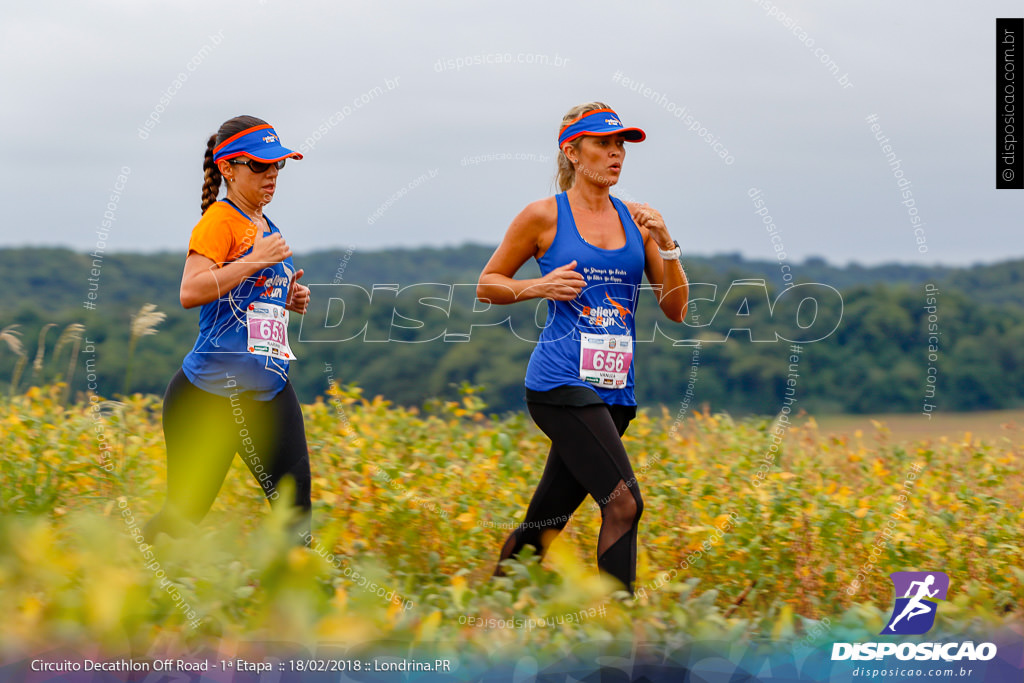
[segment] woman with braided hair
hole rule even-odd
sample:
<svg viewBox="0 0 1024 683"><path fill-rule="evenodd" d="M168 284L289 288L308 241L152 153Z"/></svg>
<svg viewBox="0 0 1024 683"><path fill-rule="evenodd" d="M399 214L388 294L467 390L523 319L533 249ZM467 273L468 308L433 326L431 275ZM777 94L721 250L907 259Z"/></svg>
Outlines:
<svg viewBox="0 0 1024 683"><path fill-rule="evenodd" d="M301 159L302 155L282 146L271 124L249 115L229 119L208 142L204 160L205 179L202 194L202 216L191 235L180 288L180 302L185 309L201 306L197 341L168 385L163 404L163 424L167 453L167 499L162 511L145 526L145 536L151 543L161 531L177 538L201 521L211 507L236 453L240 455L272 505L286 503L297 510L296 534L307 540L310 526L310 466L300 406L287 374L294 356L287 339L288 311L304 314L309 302L309 289L298 282L304 271L296 271L291 258L292 252L274 223L262 211L275 195L278 175L288 158ZM292 497L284 502L278 488L285 477L291 480ZM221 180L226 180L226 196L218 201Z"/></svg>

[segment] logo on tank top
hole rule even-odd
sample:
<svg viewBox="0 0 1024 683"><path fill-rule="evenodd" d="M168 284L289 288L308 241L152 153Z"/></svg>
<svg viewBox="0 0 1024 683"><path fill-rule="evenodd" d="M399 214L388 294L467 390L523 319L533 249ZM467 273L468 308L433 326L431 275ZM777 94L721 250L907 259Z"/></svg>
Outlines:
<svg viewBox="0 0 1024 683"><path fill-rule="evenodd" d="M284 298L293 277L293 271L287 264L281 263L284 275L275 273L271 270L266 269L258 276L249 278L239 285L237 296L241 298L250 296L254 292L258 292L258 297L262 299L269 298Z"/></svg>
<svg viewBox="0 0 1024 683"><path fill-rule="evenodd" d="M583 306L580 315L588 325L601 327L618 326L627 329L626 316L632 315L632 311L605 293L605 299L609 306Z"/></svg>
<svg viewBox="0 0 1024 683"><path fill-rule="evenodd" d="M289 276L276 275L269 277L265 275L261 275L255 280L254 287L257 290L264 290L258 295L262 298L282 298L284 295L284 289L288 287L290 282Z"/></svg>

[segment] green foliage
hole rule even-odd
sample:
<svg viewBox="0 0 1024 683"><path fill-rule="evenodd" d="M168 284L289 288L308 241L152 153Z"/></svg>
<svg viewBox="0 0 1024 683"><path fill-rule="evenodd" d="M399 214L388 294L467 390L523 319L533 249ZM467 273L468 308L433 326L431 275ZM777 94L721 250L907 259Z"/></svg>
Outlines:
<svg viewBox="0 0 1024 683"><path fill-rule="evenodd" d="M960 269L898 265L833 267L816 258L792 267L798 282L823 282L842 289L843 309L840 327L827 339L802 345L797 392L800 407L815 413L921 412L927 391L928 323L923 283L937 285L939 338L933 403L943 410L1004 409L1024 405L1024 261ZM430 283L464 284L450 314L418 304L415 296L439 292L426 284L399 294L379 288L371 302L348 301L348 320L369 320L366 333L348 341L299 341L299 321L293 321L290 334L298 358L289 375L301 398L308 401L327 392L325 362L339 380L406 406L455 398L461 381L484 386L481 397L498 413L522 408L524 371L544 312L544 302L531 301L485 313L472 313L473 286L491 248L467 244L462 247L365 252L324 251L297 257L309 283L357 285L371 291L374 285ZM19 324L26 355L20 356L0 347L0 376L19 380L18 390L67 378L68 350L57 360L41 332L46 324L86 324L82 354L89 340L100 394L110 396L124 390L131 366L130 391L160 394L197 337L198 310L183 311L178 301L182 254L109 254L103 259L95 311L82 308L93 258L67 250L27 248L0 250L12 270L12 292L0 312L0 328ZM673 324L662 316L652 295L643 292L637 316L638 344L636 359L637 395L641 405L710 407L736 413L775 414L781 405L788 375L789 343L762 341L780 325L793 332L791 320L772 324L770 306L783 290L777 263L748 261L728 255L684 260L694 288L686 325ZM159 331L132 350L131 315L147 302L168 314ZM768 282L768 298L744 298L729 285L747 277ZM302 339L314 340L334 334L311 319ZM40 351L37 336L43 340L44 364L30 373L18 371ZM74 393L84 390L86 368L79 362L70 386ZM692 346L673 346L672 339L704 339L696 358ZM480 326L506 315L511 321L503 325ZM520 275L531 276L536 268L531 262Z"/></svg>
<svg viewBox="0 0 1024 683"><path fill-rule="evenodd" d="M789 428L781 452L772 456L770 422L691 412L680 425L666 412L642 411L624 437L646 504L640 530L636 600L624 599L594 568L600 513L588 498L540 562L528 553L506 563L506 577L491 578L501 544L523 514L543 468L549 443L521 413L488 419L477 387L466 383L453 388L460 399L436 402L425 412L364 399L358 387L337 387L325 401L303 406L313 473L314 538L307 549L288 536L288 510L270 510L241 460L236 458L208 518L186 539L159 538L151 549L136 539L137 528L159 510L166 490L159 399L134 395L123 404L84 403L63 408L59 385L7 399L0 429L5 446L0 459L0 659L55 647L96 648L107 656L192 650L220 642L284 641L306 649L318 643L454 648L460 655L565 657L582 643L647 642L676 646L695 640L789 645L798 641L875 639L891 606L890 571L942 569L957 582L930 637L961 634L1021 619L1023 463L1016 440L943 439L910 446L890 445L882 428L875 435L823 436L813 422ZM884 537L881 557L871 552Z"/></svg>

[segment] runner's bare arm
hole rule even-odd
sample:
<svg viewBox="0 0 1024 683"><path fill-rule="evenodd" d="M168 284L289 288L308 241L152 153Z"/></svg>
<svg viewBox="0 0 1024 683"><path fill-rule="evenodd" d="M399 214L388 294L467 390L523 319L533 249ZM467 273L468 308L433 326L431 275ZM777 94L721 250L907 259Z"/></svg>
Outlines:
<svg viewBox="0 0 1024 683"><path fill-rule="evenodd" d="M689 284L679 259L665 260L660 256L659 249L669 250L674 246L661 214L646 204L627 202L628 207L643 236L645 255L645 273L657 296L660 308L667 317L675 322L682 322L688 306Z"/></svg>
<svg viewBox="0 0 1024 683"><path fill-rule="evenodd" d="M258 238L250 254L219 267L212 259L195 252L189 254L186 260L180 288L180 300L183 307L187 309L214 301L269 263L276 263L291 255L291 251L278 232L265 237Z"/></svg>
<svg viewBox="0 0 1024 683"><path fill-rule="evenodd" d="M523 264L532 257L543 255L553 239L557 223L557 207L553 197L531 203L514 218L502 241L484 268L479 278L477 289L477 297L480 301L497 304L509 304L531 298L545 298L559 300L573 300L586 285L582 275L575 271L575 261L556 268L543 277L526 279L514 279L515 275Z"/></svg>

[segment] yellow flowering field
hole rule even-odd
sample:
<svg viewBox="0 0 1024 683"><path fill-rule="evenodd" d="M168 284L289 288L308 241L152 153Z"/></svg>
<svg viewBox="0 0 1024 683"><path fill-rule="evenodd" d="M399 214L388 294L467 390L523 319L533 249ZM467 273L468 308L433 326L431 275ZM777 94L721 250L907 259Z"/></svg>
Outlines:
<svg viewBox="0 0 1024 683"><path fill-rule="evenodd" d="M826 437L811 418L788 427L781 445L772 450L771 421L694 412L678 423L667 410L643 410L624 437L644 498L636 600L625 600L596 574L595 548L600 516L592 500L582 506L542 563L525 556L501 579L490 578L501 543L523 513L544 465L548 443L525 415L489 416L472 388L464 388L461 402L408 409L364 398L357 387L333 388L329 398L304 407L313 471L314 539L305 549L285 532L287 510L272 511L238 457L210 514L192 536L141 547L132 535L164 502L164 456L159 397L137 395L124 402L86 401L64 408L56 387L6 399L0 423L0 613L0 656L19 657L60 644L115 655L283 641L307 648L317 643L405 643L481 654L528 652L559 656L581 642L767 639L812 645L819 639L854 639L878 635L892 606L891 571L945 571L951 579L949 600L938 610L937 630L957 634L1021 621L1024 590L1024 464L1021 435L945 438L908 444L891 443L884 430Z"/></svg>

